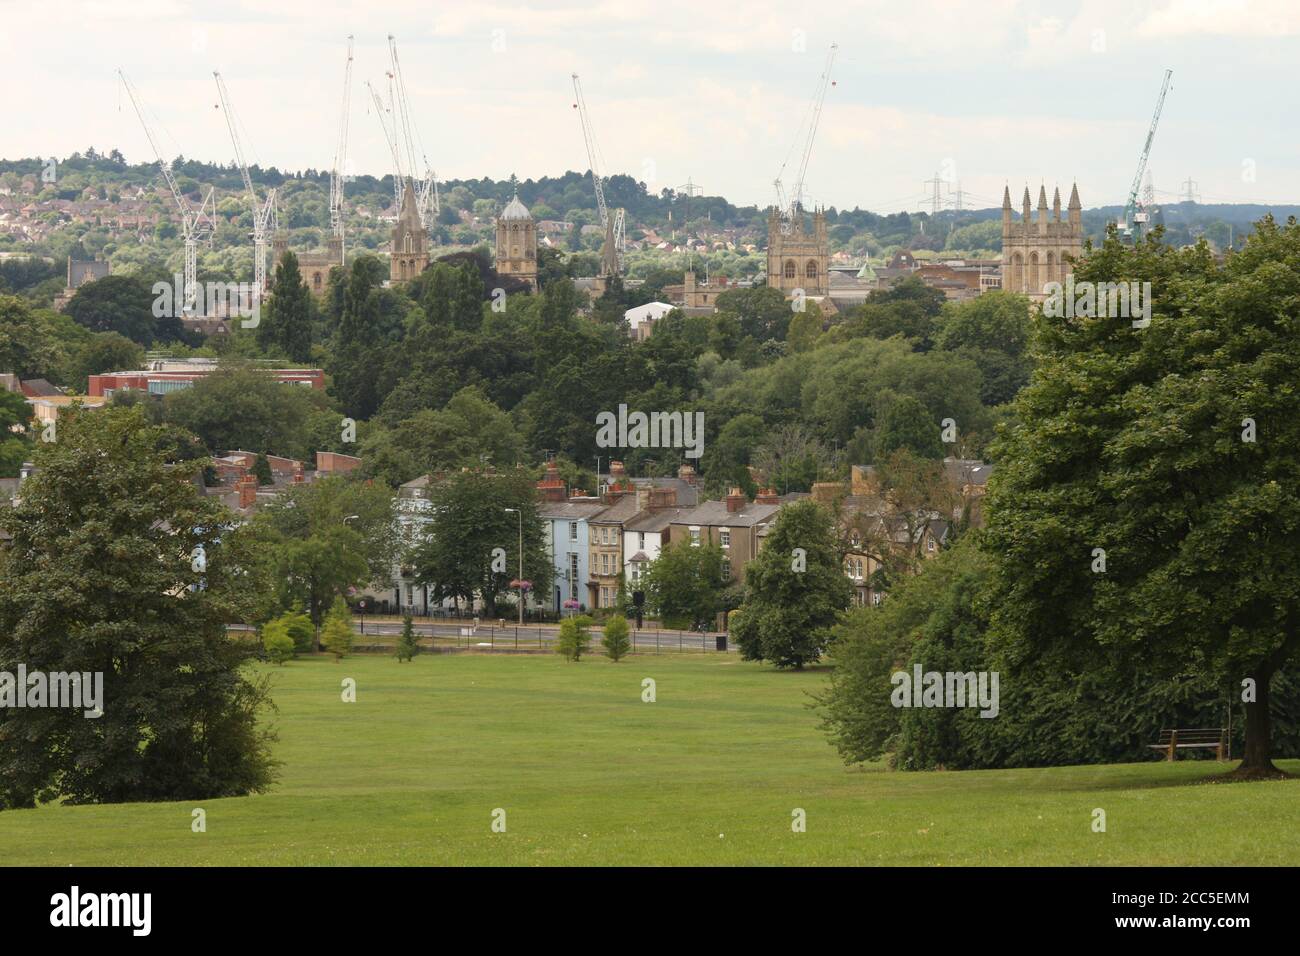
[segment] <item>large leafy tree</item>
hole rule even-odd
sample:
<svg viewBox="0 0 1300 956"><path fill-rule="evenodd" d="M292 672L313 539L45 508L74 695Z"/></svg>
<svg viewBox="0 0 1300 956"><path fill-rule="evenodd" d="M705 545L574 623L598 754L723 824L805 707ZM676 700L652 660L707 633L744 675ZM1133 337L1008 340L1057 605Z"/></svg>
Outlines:
<svg viewBox="0 0 1300 956"><path fill-rule="evenodd" d="M1150 281L1152 310L1150 327L1134 328L1131 318L1043 318L1040 325L1039 369L1016 403L1017 425L1004 437L990 495L989 543L998 558L1000 603L993 621L1011 653L1027 658L1048 653L1145 665L1169 674L1201 662L1234 686L1245 681L1247 736L1241 774L1271 774L1271 680L1300 649L1300 477L1300 227L1293 219L1281 227L1266 217L1241 251L1219 265L1205 244L1177 251L1160 243L1158 233L1134 249L1110 239L1076 268L1076 281Z"/></svg>
<svg viewBox="0 0 1300 956"><path fill-rule="evenodd" d="M163 402L164 418L186 429L201 438L208 449L215 452L237 449L300 458L313 451L304 442L305 428L313 410L324 398L318 393L313 395L310 390L284 385L267 372L251 367L232 365L220 368L196 382L192 387L169 394Z"/></svg>
<svg viewBox="0 0 1300 956"><path fill-rule="evenodd" d="M435 600L471 601L477 593L482 599L489 615L495 615L497 597L511 593L510 581L518 579L521 527L523 542L523 567L525 579L548 587L555 571L546 552L544 523L538 518L534 483L526 473L489 474L475 471L459 471L430 485L431 517L423 532L423 540L415 546L412 559L419 584L428 584Z"/></svg>
<svg viewBox="0 0 1300 956"><path fill-rule="evenodd" d="M745 660L767 660L778 667L799 669L820 659L830 639L832 626L851 601L853 589L843 569L839 542L830 511L809 499L782 508L757 557L747 565L744 603L732 616L732 632Z"/></svg>
<svg viewBox="0 0 1300 956"><path fill-rule="evenodd" d="M244 560L225 542L232 516L215 501L203 497L192 478L200 462L174 463L159 449L166 440L136 408L113 407L87 412L70 409L60 416L58 441L39 446L36 474L25 483L21 503L0 517L0 525L13 539L0 556L0 671L102 673L102 717L86 718L79 708L0 708L0 807L28 806L58 797L73 802L180 799L244 794L266 789L272 777L268 732L257 720L266 700L265 686L249 679L241 669L249 650L226 636L226 624L240 617Z"/></svg>
<svg viewBox="0 0 1300 956"><path fill-rule="evenodd" d="M96 332L116 332L143 346L149 346L157 334L157 320L153 313L154 294L145 282L133 276L108 276L86 284L79 288L63 310L84 327Z"/></svg>
<svg viewBox="0 0 1300 956"><path fill-rule="evenodd" d="M657 558L648 565L642 583L648 605L667 627L709 626L722 606L726 584L722 576L722 552L719 545L705 543L695 547L687 539L664 547Z"/></svg>

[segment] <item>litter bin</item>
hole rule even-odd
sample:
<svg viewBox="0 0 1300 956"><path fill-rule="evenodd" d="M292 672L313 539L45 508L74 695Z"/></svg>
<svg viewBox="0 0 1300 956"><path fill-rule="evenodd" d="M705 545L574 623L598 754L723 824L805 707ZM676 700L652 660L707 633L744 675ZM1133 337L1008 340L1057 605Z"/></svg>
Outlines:
<svg viewBox="0 0 1300 956"><path fill-rule="evenodd" d="M727 635L723 633L716 635L716 650L722 652L727 651Z"/></svg>

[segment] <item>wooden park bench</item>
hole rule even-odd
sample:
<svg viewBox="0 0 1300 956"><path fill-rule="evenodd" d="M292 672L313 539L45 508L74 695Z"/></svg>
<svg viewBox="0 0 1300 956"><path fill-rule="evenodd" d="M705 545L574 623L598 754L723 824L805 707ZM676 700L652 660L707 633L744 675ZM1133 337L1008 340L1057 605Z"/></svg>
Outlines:
<svg viewBox="0 0 1300 956"><path fill-rule="evenodd" d="M1221 761L1225 759L1227 740L1227 731L1223 728L1184 728L1182 729L1165 729L1160 732L1158 743L1147 745L1153 749L1167 751L1167 761L1174 761L1177 749L1190 748L1215 749L1217 753L1217 759Z"/></svg>

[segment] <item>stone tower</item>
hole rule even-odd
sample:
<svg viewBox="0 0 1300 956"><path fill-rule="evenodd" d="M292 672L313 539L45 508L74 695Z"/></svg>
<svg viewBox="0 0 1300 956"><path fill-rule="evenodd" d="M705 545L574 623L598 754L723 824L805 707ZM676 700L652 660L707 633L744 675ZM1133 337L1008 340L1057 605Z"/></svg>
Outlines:
<svg viewBox="0 0 1300 956"><path fill-rule="evenodd" d="M409 180L405 186L401 207L396 224L391 234L390 255L390 281L395 282L409 281L420 275L429 264L428 236L421 222L416 203L415 191Z"/></svg>
<svg viewBox="0 0 1300 956"><path fill-rule="evenodd" d="M806 296L822 296L828 294L828 243L825 216L821 211L814 211L812 218L812 234L806 233L802 214L796 216L793 223L784 223L781 210L773 208L769 215L767 267L767 285L779 289L789 297L793 290L801 288Z"/></svg>
<svg viewBox="0 0 1300 956"><path fill-rule="evenodd" d="M533 291L537 291L537 246L536 225L529 211L520 200L516 193L496 220L496 246L495 255L496 269L499 275L513 277L527 282Z"/></svg>
<svg viewBox="0 0 1300 956"><path fill-rule="evenodd" d="M1044 285L1053 282L1063 283L1072 270L1072 262L1082 254L1083 232L1081 222L1081 206L1076 184L1071 191L1067 219L1062 221L1059 188L1055 190L1050 220L1045 187L1040 186L1037 215L1031 222L1031 201L1028 187L1024 191L1021 221L1013 221L1009 187L1005 188L1002 209L1002 243L1001 282L1004 290L1025 294L1036 300L1045 298Z"/></svg>

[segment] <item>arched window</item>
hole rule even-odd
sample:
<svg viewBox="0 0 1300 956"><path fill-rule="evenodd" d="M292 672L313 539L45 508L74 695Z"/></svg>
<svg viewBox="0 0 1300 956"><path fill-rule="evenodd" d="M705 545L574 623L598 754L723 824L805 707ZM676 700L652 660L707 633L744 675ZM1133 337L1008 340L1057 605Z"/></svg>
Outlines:
<svg viewBox="0 0 1300 956"><path fill-rule="evenodd" d="M1046 271L1045 282L1053 282L1058 280L1056 269L1056 262L1055 255L1052 251L1048 251L1046 259Z"/></svg>
<svg viewBox="0 0 1300 956"><path fill-rule="evenodd" d="M1042 286L1038 253L1035 251L1030 254L1029 263L1029 283L1028 288L1031 294L1036 294L1041 292Z"/></svg>
<svg viewBox="0 0 1300 956"><path fill-rule="evenodd" d="M805 277L811 279L816 279L818 276L818 267L815 260L809 260L806 265L805 272Z"/></svg>
<svg viewBox="0 0 1300 956"><path fill-rule="evenodd" d="M316 272L313 276L313 285L318 292L321 288L322 284L322 277L320 272Z"/></svg>
<svg viewBox="0 0 1300 956"><path fill-rule="evenodd" d="M796 266L793 260L787 260L784 267L784 275L786 279L795 279L797 274Z"/></svg>

